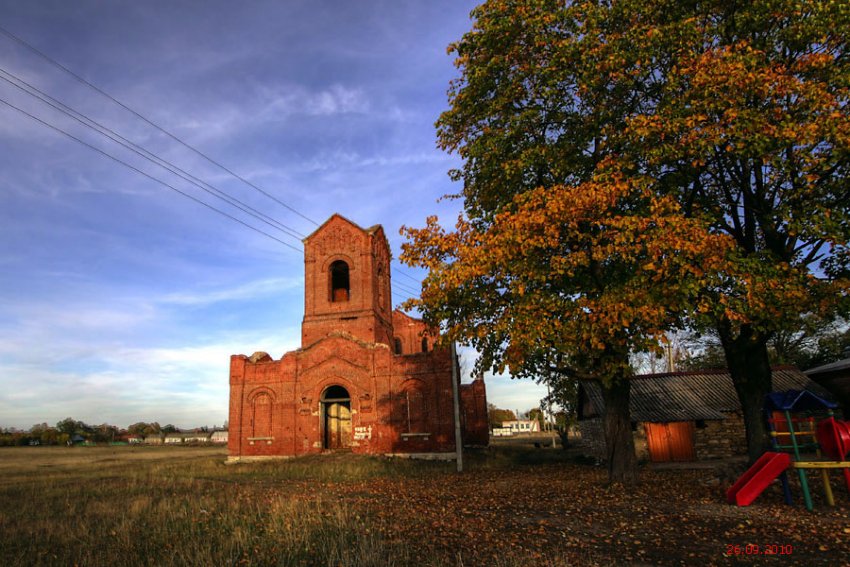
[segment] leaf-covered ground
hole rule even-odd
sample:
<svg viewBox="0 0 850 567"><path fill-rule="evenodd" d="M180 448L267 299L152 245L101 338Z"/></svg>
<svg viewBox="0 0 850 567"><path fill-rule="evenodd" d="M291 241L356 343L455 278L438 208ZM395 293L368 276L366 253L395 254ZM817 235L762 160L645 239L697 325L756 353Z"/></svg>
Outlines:
<svg viewBox="0 0 850 567"><path fill-rule="evenodd" d="M797 481L792 482L797 505L786 506L777 482L750 507L740 508L726 504L723 491L740 471L641 468L638 487L606 486L606 472L559 449L500 447L467 455L466 472L456 474L453 464L333 454L226 467L224 448L97 447L93 448L8 448L0 452L0 565L138 565L177 566L212 565L298 565L338 567L443 566L684 565L772 564L850 566L850 499L839 472L831 476L837 507L826 506L817 474L810 477L816 509L810 513L803 506Z"/></svg>
<svg viewBox="0 0 850 567"><path fill-rule="evenodd" d="M347 483L305 483L296 490L308 498L320 494L343 502L390 543L400 543L424 557L452 557L466 565L493 565L508 557L526 557L556 564L590 564L713 565L771 562L786 565L850 565L850 498L836 475L832 482L838 505L831 509L819 497L820 484L813 480L816 508L808 513L800 500L793 508L784 504L779 486L772 487L752 506L743 508L727 505L712 470L642 470L638 487L606 486L604 470L589 465L558 464L527 465L503 470L474 470L459 475L448 471L418 478L373 479Z"/></svg>

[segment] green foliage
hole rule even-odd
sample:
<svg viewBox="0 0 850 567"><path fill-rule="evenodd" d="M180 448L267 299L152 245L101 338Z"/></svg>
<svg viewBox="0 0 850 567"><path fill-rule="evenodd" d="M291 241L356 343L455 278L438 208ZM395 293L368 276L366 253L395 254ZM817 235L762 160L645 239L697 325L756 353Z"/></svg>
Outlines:
<svg viewBox="0 0 850 567"><path fill-rule="evenodd" d="M511 410L497 408L494 404L488 404L488 415L489 425L491 429L495 427L501 427L502 423L506 421L513 421L517 419L515 413Z"/></svg>
<svg viewBox="0 0 850 567"><path fill-rule="evenodd" d="M460 73L449 90L450 107L437 122L440 146L463 157L463 167L451 175L462 182L465 214L448 234L433 220L422 230L409 229L402 260L430 269L418 306L431 324L443 323L451 338L469 342L482 352L480 364L529 376L543 364L561 375L600 378L608 385L629 375L628 354L655 348L665 332L687 324L717 328L744 407L752 456L761 435L757 407L771 386L766 346L773 334L798 330L803 316L829 317L848 308L850 216L850 119L848 115L850 11L843 2L780 0L681 2L677 0L625 0L616 2L536 0L490 1L474 10L475 27L452 47Z"/></svg>
<svg viewBox="0 0 850 567"><path fill-rule="evenodd" d="M129 434L142 436L155 435L161 433L161 428L158 422L149 423L143 422L138 422L129 426L127 430Z"/></svg>
<svg viewBox="0 0 850 567"><path fill-rule="evenodd" d="M803 327L794 331L780 331L773 334L767 344L771 365L792 365L804 371L813 368L848 358L844 350L850 346L850 329L845 319L829 322L812 316L803 318ZM697 370L711 368L726 368L725 354L717 336L711 333L692 337L688 342L688 354L679 361L679 370Z"/></svg>
<svg viewBox="0 0 850 567"><path fill-rule="evenodd" d="M539 408L532 408L527 411L528 420L537 421L539 426L540 431L543 431L547 421L547 417L543 411Z"/></svg>

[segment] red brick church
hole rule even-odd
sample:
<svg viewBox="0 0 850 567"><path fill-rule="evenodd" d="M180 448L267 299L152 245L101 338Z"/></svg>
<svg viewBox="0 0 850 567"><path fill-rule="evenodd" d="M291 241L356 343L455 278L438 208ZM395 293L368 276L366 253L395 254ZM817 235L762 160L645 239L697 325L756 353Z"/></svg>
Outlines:
<svg viewBox="0 0 850 567"><path fill-rule="evenodd" d="M428 454L451 453L455 450L452 382L452 358L448 349L436 347L436 337L421 321L391 308L390 248L381 225L364 229L336 213L304 241L305 277L305 302L301 349L286 353L277 361L264 352L230 357L229 461L266 457L292 456L334 450L376 454ZM485 384L481 379L459 386L463 445L487 445L488 433Z"/></svg>

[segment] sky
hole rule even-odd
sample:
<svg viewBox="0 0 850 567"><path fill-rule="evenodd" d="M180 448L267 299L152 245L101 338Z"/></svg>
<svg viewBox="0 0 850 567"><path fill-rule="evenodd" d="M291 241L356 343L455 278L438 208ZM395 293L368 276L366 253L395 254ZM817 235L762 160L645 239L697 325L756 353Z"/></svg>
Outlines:
<svg viewBox="0 0 850 567"><path fill-rule="evenodd" d="M230 2L220 1L0 1L0 26L22 42L0 32L0 426L21 428L71 417L92 424L109 423L123 427L143 420L188 427L221 425L227 419L229 355L266 351L276 358L299 347L304 303L302 238L336 211L364 227L383 224L395 259L401 252L400 226L422 227L430 214L451 227L463 204L441 196L461 190L446 174L460 159L437 148L434 122L448 106L446 91L457 73L446 47L471 28L469 13L476 3L458 0ZM545 391L532 382L487 374L488 399L500 407L524 411L538 404ZM175 175L58 111L64 105L192 175ZM393 304L416 294L423 272L393 261ZM198 188L199 179L265 215L266 223ZM51 96L53 107L22 91ZM469 368L476 353L467 349L461 352Z"/></svg>

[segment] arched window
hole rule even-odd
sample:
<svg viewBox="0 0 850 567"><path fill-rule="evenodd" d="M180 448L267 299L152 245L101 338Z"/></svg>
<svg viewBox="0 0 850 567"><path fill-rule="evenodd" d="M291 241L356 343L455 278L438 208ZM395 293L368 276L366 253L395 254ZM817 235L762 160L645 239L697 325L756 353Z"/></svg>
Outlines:
<svg viewBox="0 0 850 567"><path fill-rule="evenodd" d="M271 437L272 433L272 422L273 418L272 413L273 405L273 401L270 395L265 392L261 392L252 399L251 414L251 437Z"/></svg>
<svg viewBox="0 0 850 567"><path fill-rule="evenodd" d="M425 394L421 387L412 386L401 392L402 425L406 433L428 433L428 409Z"/></svg>
<svg viewBox="0 0 850 567"><path fill-rule="evenodd" d="M424 338L423 336L421 343L421 349L423 353L426 352L428 352L428 345L427 338Z"/></svg>
<svg viewBox="0 0 850 567"><path fill-rule="evenodd" d="M331 287L330 300L333 302L344 302L349 300L350 294L349 268L346 262L339 260L332 263L330 267L330 289Z"/></svg>
<svg viewBox="0 0 850 567"><path fill-rule="evenodd" d="M400 338L396 337L394 339L394 351L396 355L398 355L402 354L402 342Z"/></svg>

